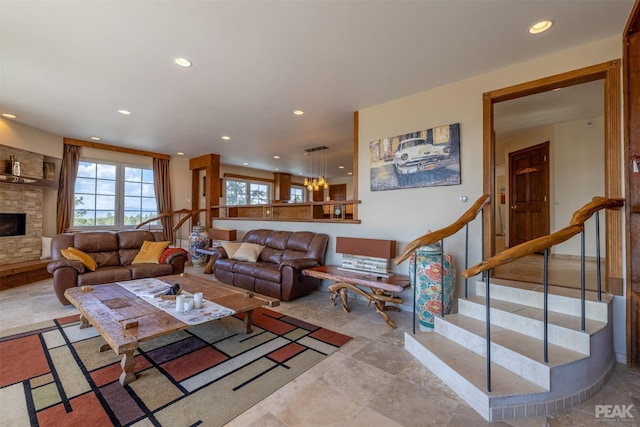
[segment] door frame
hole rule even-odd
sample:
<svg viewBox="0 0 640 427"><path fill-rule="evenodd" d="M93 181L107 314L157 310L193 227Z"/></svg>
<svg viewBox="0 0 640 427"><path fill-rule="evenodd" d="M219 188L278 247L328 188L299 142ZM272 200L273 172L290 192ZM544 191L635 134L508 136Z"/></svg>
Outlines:
<svg viewBox="0 0 640 427"><path fill-rule="evenodd" d="M605 197L612 198L622 197L621 160L620 69L621 61L617 59L611 61L492 91L483 94L483 194L490 194L490 203L484 206L484 257L495 256L495 220L492 214L495 210L496 197L495 190L495 165L494 104L555 89L598 80L604 80L604 105ZM606 259L605 290L618 296L623 294L622 247L622 211L607 211L605 213Z"/></svg>
<svg viewBox="0 0 640 427"><path fill-rule="evenodd" d="M515 171L512 165L514 155L541 149L544 153L544 169L541 174L544 180L544 189L543 187L545 201L544 212L544 219L545 221L544 230L545 235L549 234L550 228L550 211L549 207L550 201L550 172L549 167L550 161L549 157L550 151L550 140L545 142L533 145L508 153L509 161L509 176L508 180L509 194L508 235L508 241L509 247L513 247L512 242L514 238L514 232L511 221L515 221L514 214L512 208L514 201L513 195L515 191L514 178Z"/></svg>

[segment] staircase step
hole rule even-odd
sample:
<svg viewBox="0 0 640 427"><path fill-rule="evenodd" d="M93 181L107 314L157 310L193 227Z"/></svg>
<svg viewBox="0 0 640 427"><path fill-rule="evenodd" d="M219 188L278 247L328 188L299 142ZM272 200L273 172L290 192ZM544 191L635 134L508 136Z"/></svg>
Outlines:
<svg viewBox="0 0 640 427"><path fill-rule="evenodd" d="M553 367L571 363L585 358L584 354L559 346L548 343L548 363L544 363L544 346L543 341L493 324L490 331L491 335L491 357L492 361L535 384L548 390L551 386L551 371ZM482 357L486 357L486 322L482 319L475 319L459 313L435 318L435 332L454 342L464 343L466 347Z"/></svg>
<svg viewBox="0 0 640 427"><path fill-rule="evenodd" d="M543 286L539 284L500 279L491 279L491 299L508 301L536 307L543 308L544 302ZM548 305L550 311L576 316L581 316L581 295L580 290L576 289L563 288L555 286L549 286ZM597 301L597 293L590 291L585 291L585 318L602 322L608 322L608 304L612 298L612 296L602 292L602 302ZM486 284L482 281L476 281L476 295L485 297L486 293Z"/></svg>
<svg viewBox="0 0 640 427"><path fill-rule="evenodd" d="M588 355L590 351L590 335L606 327L606 323L585 319L585 331L581 331L581 321L579 317L548 311L548 342L563 347ZM544 338L544 314L542 309L504 301L491 299L491 323L541 340ZM458 299L458 313L480 320L486 320L485 298L480 296L471 296L467 299Z"/></svg>
<svg viewBox="0 0 640 427"><path fill-rule="evenodd" d="M413 335L406 332L405 337L405 349L428 368L472 407L488 420L494 419L493 409L502 414L501 400L508 404L513 397L517 396L519 402L526 403L526 395L530 395L533 402L546 389L525 379L494 363L491 363L491 392L487 391L487 380L486 359L470 350L434 332L427 332Z"/></svg>

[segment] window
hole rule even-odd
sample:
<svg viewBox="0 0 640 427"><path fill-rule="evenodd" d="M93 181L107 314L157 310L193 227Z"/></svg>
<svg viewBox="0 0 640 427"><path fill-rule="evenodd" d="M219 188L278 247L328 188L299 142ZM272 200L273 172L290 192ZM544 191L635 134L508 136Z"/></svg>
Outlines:
<svg viewBox="0 0 640 427"><path fill-rule="evenodd" d="M305 187L293 186L292 186L290 190L290 202L293 203L303 202L305 201L306 189Z"/></svg>
<svg viewBox="0 0 640 427"><path fill-rule="evenodd" d="M270 197L270 184L264 182L227 178L225 181L225 204L230 205L265 204L269 203Z"/></svg>
<svg viewBox="0 0 640 427"><path fill-rule="evenodd" d="M85 160L80 160L75 186L74 211L73 227L98 227L121 228L132 227L158 215L154 187L153 170L116 163L97 162ZM151 225L160 225L157 221Z"/></svg>

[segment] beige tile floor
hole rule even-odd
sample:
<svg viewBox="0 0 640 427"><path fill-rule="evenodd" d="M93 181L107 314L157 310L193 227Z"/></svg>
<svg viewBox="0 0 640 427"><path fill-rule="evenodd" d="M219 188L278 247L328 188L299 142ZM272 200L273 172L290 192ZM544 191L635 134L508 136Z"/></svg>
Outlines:
<svg viewBox="0 0 640 427"><path fill-rule="evenodd" d="M283 302L277 310L356 338L339 351L286 385L230 422L229 426L450 426L472 427L490 425L429 371L403 349L404 332L411 330L412 316L407 312L391 312L391 316L398 325L396 330L388 329L383 319L362 301L351 298L352 313L343 313L339 306L332 307L325 292L318 291L292 302ZM581 405L549 417L522 419L493 425L524 427L543 426L601 426L611 424L640 426L640 372L619 364L607 385L591 399ZM60 305L53 292L51 279L0 292L0 328L6 328L73 314L77 312L73 307ZM634 419L595 419L595 406L604 404L635 405L631 412ZM203 269L190 267L186 270L191 274L198 274Z"/></svg>

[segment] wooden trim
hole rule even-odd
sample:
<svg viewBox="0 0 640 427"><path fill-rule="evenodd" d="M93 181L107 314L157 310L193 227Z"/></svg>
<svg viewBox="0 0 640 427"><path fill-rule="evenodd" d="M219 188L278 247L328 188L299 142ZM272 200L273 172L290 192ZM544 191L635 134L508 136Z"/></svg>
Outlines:
<svg viewBox="0 0 640 427"><path fill-rule="evenodd" d="M493 132L493 107L495 103L544 92L560 87L564 87L604 79L605 95L604 99L605 145L605 198L617 198L621 195L620 110L620 59L611 61L489 92L483 94L483 148L484 152L483 171L483 191L491 196L491 208L486 208L484 217L485 243L485 257L496 255L493 236L494 226L492 213L495 202L495 140ZM606 212L606 270L607 290L609 280L622 278L622 229L621 224L622 212Z"/></svg>
<svg viewBox="0 0 640 427"><path fill-rule="evenodd" d="M637 74L640 70L640 18L640 1L636 0L633 7L623 34L623 60L624 116L625 192L627 196L626 223L626 273L625 277L626 303L626 342L627 364L630 368L640 366L640 291L637 271L640 267L640 245L635 237L640 229L640 224L638 216L640 212L640 194L638 190L640 186L637 174L631 172L632 165L631 160L632 156L638 155L640 150L640 138L639 134L640 124L638 117L640 110L638 106L640 81Z"/></svg>
<svg viewBox="0 0 640 427"><path fill-rule="evenodd" d="M128 148L116 146L95 142L86 141L80 140L64 137L63 140L64 144L84 147L118 152L130 154L155 158L167 160L171 160L171 156L163 154L147 151Z"/></svg>
<svg viewBox="0 0 640 427"><path fill-rule="evenodd" d="M604 89L605 97L605 121L604 125L605 151L605 198L622 198L621 140L620 87L620 60L609 61L605 79ZM622 217L624 213L620 210L615 211L607 210L605 214L606 244L607 289L611 291L608 282L613 279L623 279L622 262Z"/></svg>
<svg viewBox="0 0 640 427"><path fill-rule="evenodd" d="M495 133L493 129L493 101L489 92L483 95L483 150L484 154L483 159L483 194L490 196L490 202L484 206L483 216L484 220L483 228L484 236L483 252L482 259L495 254L495 219L493 214L496 208L495 183Z"/></svg>
<svg viewBox="0 0 640 427"><path fill-rule="evenodd" d="M229 173L224 173L223 176L225 178L233 178L246 180L255 181L265 182L269 183L274 184L274 179L263 178L237 174Z"/></svg>
<svg viewBox="0 0 640 427"><path fill-rule="evenodd" d="M354 200L358 200L358 173L359 141L359 112L355 111L353 116L354 136L353 149L354 149L352 177L352 185L353 193L351 198ZM358 218L358 206L354 204L353 209L353 218Z"/></svg>

